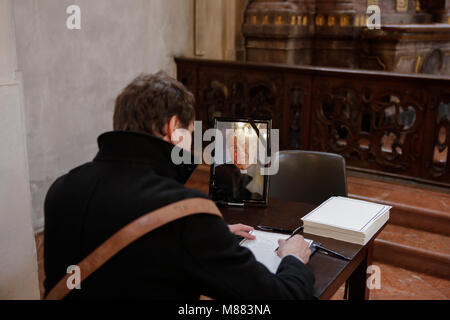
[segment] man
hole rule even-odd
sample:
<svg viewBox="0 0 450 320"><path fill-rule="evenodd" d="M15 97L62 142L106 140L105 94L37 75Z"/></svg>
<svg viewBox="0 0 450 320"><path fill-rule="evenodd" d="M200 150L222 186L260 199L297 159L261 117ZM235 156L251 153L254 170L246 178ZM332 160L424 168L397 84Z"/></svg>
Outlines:
<svg viewBox="0 0 450 320"><path fill-rule="evenodd" d="M245 136L243 129L228 132L225 142L225 154L227 150L231 161L218 165L214 168L213 189L213 200L219 202L240 202L246 200L263 200L264 184L264 179L259 173L261 166L257 165L257 159L256 146L259 143L255 134L255 140ZM254 147L254 151L249 149Z"/></svg>
<svg viewBox="0 0 450 320"><path fill-rule="evenodd" d="M47 293L66 273L68 266L75 265L120 229L141 216L167 205L184 199L209 197L201 192L185 188L184 185L194 168L189 165L175 165L171 160L171 152L176 144L190 150L190 142L177 139L176 130L183 128L193 132L194 108L194 98L181 84L162 73L139 77L126 87L116 100L114 119L114 132L105 133L98 138L99 152L93 161L75 169L57 180L49 190L45 203L45 266L46 274L45 287ZM271 273L261 264L257 262L250 251L239 246L237 237L230 232L250 237L246 232L252 229L241 225L228 227L221 218L201 213L176 220L145 235L121 251L81 284L81 290L72 290L67 299L125 298L166 299L198 299L201 294L217 299L312 299L314 276L304 263L308 263L310 252L307 243L299 236L280 242L279 254L283 259L276 275Z"/></svg>

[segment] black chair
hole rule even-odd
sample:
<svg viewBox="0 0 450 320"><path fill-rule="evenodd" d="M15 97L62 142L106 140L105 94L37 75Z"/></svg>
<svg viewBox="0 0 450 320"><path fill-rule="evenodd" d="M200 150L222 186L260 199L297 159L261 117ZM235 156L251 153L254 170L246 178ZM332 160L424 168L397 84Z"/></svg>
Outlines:
<svg viewBox="0 0 450 320"><path fill-rule="evenodd" d="M270 177L269 196L289 201L301 202L318 205L329 199L332 196L347 196L346 169L345 160L342 156L334 154L317 152L303 151L280 151L279 156L279 173Z"/></svg>
<svg viewBox="0 0 450 320"><path fill-rule="evenodd" d="M279 173L270 177L269 196L282 199L288 201L294 201L307 203L315 205L319 205L333 196L347 196L346 167L345 160L341 155L327 153L306 151L280 151L279 156ZM344 299L348 300L348 281L346 281L344 292Z"/></svg>

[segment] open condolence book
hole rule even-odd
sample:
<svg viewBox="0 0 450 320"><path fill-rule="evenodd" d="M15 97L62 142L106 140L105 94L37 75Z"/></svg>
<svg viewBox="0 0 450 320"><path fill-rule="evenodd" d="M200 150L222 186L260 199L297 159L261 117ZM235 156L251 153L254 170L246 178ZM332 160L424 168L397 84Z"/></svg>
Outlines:
<svg viewBox="0 0 450 320"><path fill-rule="evenodd" d="M249 232L257 238L254 240L249 240L245 239L241 241L240 245L249 249L254 255L257 261L261 263L267 267L272 273L276 273L277 269L281 262L281 258L277 254L276 250L278 247L278 240L282 239L286 240L291 235L276 233L253 230L254 231ZM312 240L304 239L311 244L314 242Z"/></svg>
<svg viewBox="0 0 450 320"><path fill-rule="evenodd" d="M364 245L372 238L389 219L389 212L392 207L364 201L351 199L343 197L332 197L307 215L302 218L304 227L304 233L326 237L357 244Z"/></svg>

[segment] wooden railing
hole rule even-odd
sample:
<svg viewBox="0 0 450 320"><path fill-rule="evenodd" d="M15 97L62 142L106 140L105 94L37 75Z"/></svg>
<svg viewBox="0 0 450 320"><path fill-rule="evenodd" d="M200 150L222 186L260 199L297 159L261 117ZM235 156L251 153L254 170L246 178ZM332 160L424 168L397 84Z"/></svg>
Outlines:
<svg viewBox="0 0 450 320"><path fill-rule="evenodd" d="M387 175L446 186L450 186L449 158L450 132L450 78L397 74L393 73L267 64L261 64L177 58L178 78L195 94L197 101L197 118L210 127L215 116L270 117L273 121L273 128L280 129L280 149L298 149L331 152L345 156L349 168L357 170Z"/></svg>

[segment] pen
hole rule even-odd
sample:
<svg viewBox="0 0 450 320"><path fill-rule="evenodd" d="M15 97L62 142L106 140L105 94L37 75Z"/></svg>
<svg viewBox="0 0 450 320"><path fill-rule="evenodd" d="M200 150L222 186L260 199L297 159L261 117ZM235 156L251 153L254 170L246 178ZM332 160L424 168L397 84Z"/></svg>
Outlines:
<svg viewBox="0 0 450 320"><path fill-rule="evenodd" d="M294 231L280 228L265 226L257 226L258 229L265 231L277 232L288 233L290 234Z"/></svg>
<svg viewBox="0 0 450 320"><path fill-rule="evenodd" d="M334 251L321 246L322 245L316 244L315 243L315 247L320 250L327 254L331 254L336 256L342 259L347 261L351 261L352 259L348 257Z"/></svg>
<svg viewBox="0 0 450 320"><path fill-rule="evenodd" d="M286 239L286 241L290 239L298 233L300 233L303 229L305 227L301 226L299 227L292 232L290 236ZM275 252L278 251L279 247L278 246L275 250Z"/></svg>

